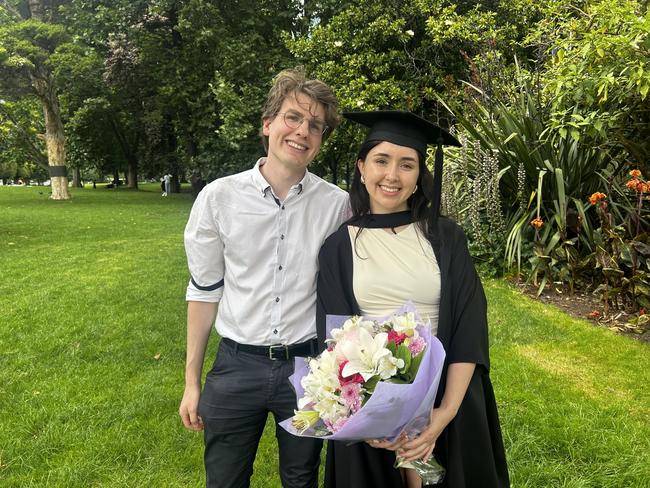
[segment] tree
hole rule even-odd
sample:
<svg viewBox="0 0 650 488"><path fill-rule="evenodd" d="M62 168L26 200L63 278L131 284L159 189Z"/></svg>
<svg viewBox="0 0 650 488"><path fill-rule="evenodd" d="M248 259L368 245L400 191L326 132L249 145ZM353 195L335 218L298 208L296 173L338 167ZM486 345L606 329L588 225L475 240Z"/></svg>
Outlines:
<svg viewBox="0 0 650 488"><path fill-rule="evenodd" d="M0 27L0 80L0 90L8 96L18 97L27 95L28 89L38 98L42 105L45 123L45 140L48 157L48 168L51 178L52 193L51 198L57 200L70 199L65 157L65 135L59 107L58 90L57 84L52 72L50 58L61 44L67 41L68 37L63 26L51 22L54 16L53 9L57 4L47 5L42 1L30 0L13 7L4 0L0 5L6 18L13 19L7 25Z"/></svg>
<svg viewBox="0 0 650 488"><path fill-rule="evenodd" d="M0 100L0 167L2 167L0 178L7 179L12 179L16 177L29 177L36 172L36 167L41 167L46 174L48 164L43 141L37 137L43 130L37 103L34 98L27 98L16 102Z"/></svg>
<svg viewBox="0 0 650 488"><path fill-rule="evenodd" d="M546 22L541 23L534 39L547 51L548 61L542 79L547 95L552 101L555 114L552 128L558 131L561 137L589 137L593 144L608 149L612 155L624 160L629 155L634 165L642 168L645 175L650 169L650 111L648 107L648 94L650 86L650 20L647 15L647 2L624 0L618 2L600 1L586 2L573 0L549 9Z"/></svg>
<svg viewBox="0 0 650 488"><path fill-rule="evenodd" d="M529 29L526 24L541 14L539 8L525 1L497 2L451 2L440 0L427 0L415 2L399 2L395 0L362 0L355 2L333 2L336 7L327 23L315 23L307 34L294 39L287 38L287 44L296 57L323 80L334 87L343 110L369 110L381 108L403 109L415 112L444 126L452 125L447 110L438 103L438 96L449 101L461 103L467 94L461 80L469 80L473 72L481 72L490 62L490 56L499 56L505 59L506 72L492 74L506 79L514 71L513 58L518 53L524 58L529 54L517 44ZM335 132L331 146L343 152L339 160L349 157L351 135L355 129L343 127ZM513 76L503 84L512 84Z"/></svg>

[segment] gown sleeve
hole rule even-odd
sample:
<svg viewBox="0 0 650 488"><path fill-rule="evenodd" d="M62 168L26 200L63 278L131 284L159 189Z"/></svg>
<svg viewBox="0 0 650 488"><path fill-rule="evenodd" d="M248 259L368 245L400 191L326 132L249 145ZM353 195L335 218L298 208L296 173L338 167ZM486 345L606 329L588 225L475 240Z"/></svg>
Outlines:
<svg viewBox="0 0 650 488"><path fill-rule="evenodd" d="M487 302L481 282L472 261L469 251L465 234L458 226L454 225L454 237L451 249L449 280L449 291L452 304L450 318L452 326L447 351L447 363L468 362L482 366L485 370L489 370L489 360L487 314Z"/></svg>
<svg viewBox="0 0 650 488"><path fill-rule="evenodd" d="M326 329L326 314L341 315L352 315L358 313L358 306L354 297L352 287L352 254L347 226L343 226L324 242L319 254L319 272L317 282L317 333L319 348L319 352L325 349Z"/></svg>

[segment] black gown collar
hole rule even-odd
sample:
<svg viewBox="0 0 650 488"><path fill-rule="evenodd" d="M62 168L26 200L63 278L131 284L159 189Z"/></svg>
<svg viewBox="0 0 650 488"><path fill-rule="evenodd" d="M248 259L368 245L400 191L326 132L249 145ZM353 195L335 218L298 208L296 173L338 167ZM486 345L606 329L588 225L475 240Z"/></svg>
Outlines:
<svg viewBox="0 0 650 488"><path fill-rule="evenodd" d="M368 214L351 219L349 223L356 226L366 228L394 228L413 223L413 218L410 210L409 210L387 214Z"/></svg>

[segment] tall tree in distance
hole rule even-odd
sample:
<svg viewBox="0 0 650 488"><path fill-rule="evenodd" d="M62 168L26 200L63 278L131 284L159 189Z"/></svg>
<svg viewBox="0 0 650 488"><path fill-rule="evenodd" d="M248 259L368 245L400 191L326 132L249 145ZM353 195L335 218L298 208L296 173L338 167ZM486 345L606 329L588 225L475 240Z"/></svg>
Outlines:
<svg viewBox="0 0 650 488"><path fill-rule="evenodd" d="M1 0L0 5L7 25L0 27L0 91L8 97L18 97L25 96L29 90L37 97L42 105L45 123L45 137L48 159L48 168L51 179L52 200L66 200L70 198L65 157L65 133L60 111L57 85L49 62L50 58L61 44L67 41L68 37L63 26L53 23L56 2L46 4L43 0L32 0L11 4L6 0Z"/></svg>

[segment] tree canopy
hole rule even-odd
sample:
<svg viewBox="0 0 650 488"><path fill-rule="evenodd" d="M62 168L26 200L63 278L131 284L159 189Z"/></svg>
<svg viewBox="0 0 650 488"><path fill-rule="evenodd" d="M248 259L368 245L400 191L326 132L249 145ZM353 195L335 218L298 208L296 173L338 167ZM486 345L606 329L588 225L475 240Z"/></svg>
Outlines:
<svg viewBox="0 0 650 488"><path fill-rule="evenodd" d="M42 136L47 124L17 115L45 93L56 94L65 141L65 165L81 174L125 175L131 186L137 185L137 179L171 172L178 180L196 172L209 179L247 168L263 151L259 140L260 110L272 76L284 68L300 65L335 88L343 111L390 107L411 110L449 127L457 122L440 100L465 112L473 110L470 101L478 96L509 103L519 92L516 70L525 71L543 87L541 95L550 105L550 129L560 137L586 137L646 164L648 150L646 97L649 90L647 23L644 3L628 0L621 2L562 0L547 3L524 0L478 2L474 1L320 0L239 0L227 3L214 0L114 0L0 1L0 98L6 101L2 112L4 147L15 147L14 156L25 164L44 164L48 157ZM312 169L321 174L344 183L359 135L345 125L334 132Z"/></svg>

